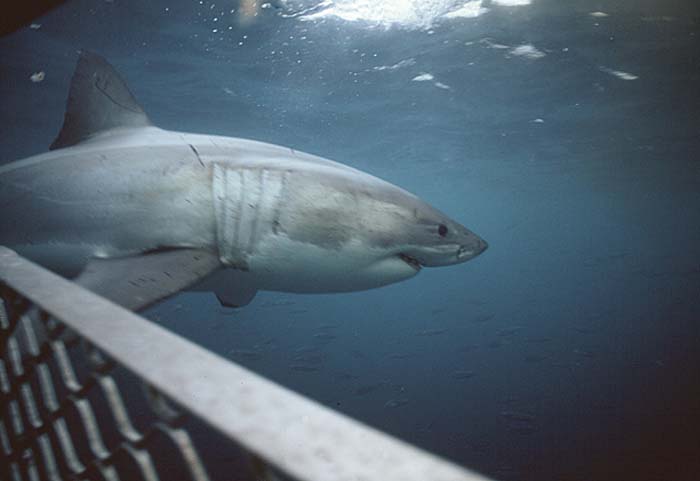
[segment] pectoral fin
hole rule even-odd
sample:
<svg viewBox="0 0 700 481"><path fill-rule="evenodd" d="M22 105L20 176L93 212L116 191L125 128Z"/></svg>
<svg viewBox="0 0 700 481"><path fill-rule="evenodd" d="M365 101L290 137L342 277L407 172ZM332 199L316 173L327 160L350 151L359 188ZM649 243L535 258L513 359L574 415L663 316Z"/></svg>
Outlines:
<svg viewBox="0 0 700 481"><path fill-rule="evenodd" d="M250 286L241 286L234 289L218 290L214 292L221 305L225 307L242 307L248 305L253 299L257 293L257 289Z"/></svg>
<svg viewBox="0 0 700 481"><path fill-rule="evenodd" d="M242 307L250 303L257 293L257 288L251 283L250 276L247 272L229 268L216 271L188 289L194 291L213 292L222 306L227 307Z"/></svg>
<svg viewBox="0 0 700 481"><path fill-rule="evenodd" d="M74 282L130 310L140 310L176 293L199 281L221 267L218 256L207 251L194 249L179 249L130 257L107 259L92 259Z"/></svg>

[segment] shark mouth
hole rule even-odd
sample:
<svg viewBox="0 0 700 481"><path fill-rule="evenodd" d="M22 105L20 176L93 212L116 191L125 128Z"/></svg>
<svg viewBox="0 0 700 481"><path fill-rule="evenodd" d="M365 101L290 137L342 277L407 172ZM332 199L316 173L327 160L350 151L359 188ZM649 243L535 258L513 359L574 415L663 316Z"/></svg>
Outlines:
<svg viewBox="0 0 700 481"><path fill-rule="evenodd" d="M398 256L400 259L417 271L420 271L422 266L418 260L406 254L402 253L398 254Z"/></svg>

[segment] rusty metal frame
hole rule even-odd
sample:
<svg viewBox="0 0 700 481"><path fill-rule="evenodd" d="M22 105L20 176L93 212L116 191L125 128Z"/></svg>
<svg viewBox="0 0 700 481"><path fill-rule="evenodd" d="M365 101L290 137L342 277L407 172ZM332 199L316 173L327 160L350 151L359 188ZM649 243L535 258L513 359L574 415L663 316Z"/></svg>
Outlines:
<svg viewBox="0 0 700 481"><path fill-rule="evenodd" d="M317 403L210 352L46 270L0 246L0 355L0 436L0 479L89 479L122 480L114 461L117 456L128 457L144 480L161 480L146 446L153 433L165 434L188 469L183 478L206 481L210 478L182 421L184 414L194 415L249 452L259 469L259 478L274 479L277 472L295 479L313 481L488 481L483 477L390 436ZM112 372L116 365L127 370L145 383L145 396L157 419L144 433L133 426ZM87 398L90 390L99 392L121 437L116 447L105 445L92 401ZM79 345L89 376L77 376L69 351ZM78 454L72 439L80 428L90 452ZM71 424L65 419L68 409L78 416L79 422Z"/></svg>

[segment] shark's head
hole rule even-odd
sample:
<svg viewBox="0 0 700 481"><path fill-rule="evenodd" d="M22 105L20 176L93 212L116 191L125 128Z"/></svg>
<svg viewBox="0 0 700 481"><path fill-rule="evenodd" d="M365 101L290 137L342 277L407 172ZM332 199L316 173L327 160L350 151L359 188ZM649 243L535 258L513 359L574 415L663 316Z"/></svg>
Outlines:
<svg viewBox="0 0 700 481"><path fill-rule="evenodd" d="M401 205L397 206L397 210L403 210L402 221L396 228L396 234L392 250L397 252L396 256L418 270L422 267L432 267L445 266L465 262L475 257L484 251L488 246L485 241L465 227L424 202L406 193L407 197Z"/></svg>
<svg viewBox="0 0 700 481"><path fill-rule="evenodd" d="M368 247L365 252L368 262L366 270L376 275L374 280L382 284L410 278L419 273L423 267L433 267L446 266L465 262L477 256L487 248L487 243L468 229L412 194L392 185L376 181L376 189L372 190L361 189L362 193L355 196L363 207L358 208L360 218L354 233L360 245Z"/></svg>
<svg viewBox="0 0 700 481"><path fill-rule="evenodd" d="M249 269L263 289L299 292L330 292L364 290L404 280L414 276L424 267L444 266L466 262L487 249L487 243L468 229L410 193L375 177L343 166L310 165L303 169L292 169L283 174L275 207L263 216L273 220L271 228L257 236L255 251L249 258ZM268 173L267 185L274 185L273 175Z"/></svg>

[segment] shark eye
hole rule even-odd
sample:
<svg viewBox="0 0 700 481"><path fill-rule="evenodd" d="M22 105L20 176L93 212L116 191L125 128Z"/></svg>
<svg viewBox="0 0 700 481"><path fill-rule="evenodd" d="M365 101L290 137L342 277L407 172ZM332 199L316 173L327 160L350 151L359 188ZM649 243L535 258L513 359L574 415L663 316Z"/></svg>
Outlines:
<svg viewBox="0 0 700 481"><path fill-rule="evenodd" d="M440 224L438 228L438 233L441 237L445 237L446 236L448 232L448 228L444 224Z"/></svg>

